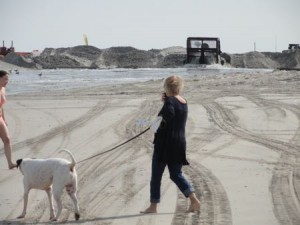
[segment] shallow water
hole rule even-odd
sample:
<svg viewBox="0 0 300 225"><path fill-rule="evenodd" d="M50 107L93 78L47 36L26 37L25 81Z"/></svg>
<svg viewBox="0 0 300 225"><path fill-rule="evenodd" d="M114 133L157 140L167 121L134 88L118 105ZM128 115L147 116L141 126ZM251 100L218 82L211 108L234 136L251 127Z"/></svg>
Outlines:
<svg viewBox="0 0 300 225"><path fill-rule="evenodd" d="M119 69L99 70L77 69L38 70L32 70L20 71L19 74L12 72L10 76L10 80L6 89L7 95L20 94L22 93L37 92L41 93L51 91L75 88L88 87L101 85L140 82L161 79L169 76L175 74L181 75L183 77L191 77L197 75L203 75L205 76L215 74L229 74L237 72L244 73L248 73L260 71L261 72L270 72L273 70L257 69L236 69L221 67L207 67L205 68L193 67L187 68L146 69Z"/></svg>

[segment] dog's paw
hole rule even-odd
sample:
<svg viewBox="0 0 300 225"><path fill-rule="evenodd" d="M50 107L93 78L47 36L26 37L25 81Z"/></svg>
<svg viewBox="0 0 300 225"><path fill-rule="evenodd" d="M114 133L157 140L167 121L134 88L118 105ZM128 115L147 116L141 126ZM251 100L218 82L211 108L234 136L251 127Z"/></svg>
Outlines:
<svg viewBox="0 0 300 225"><path fill-rule="evenodd" d="M79 213L75 213L75 219L77 222L80 218L80 214Z"/></svg>
<svg viewBox="0 0 300 225"><path fill-rule="evenodd" d="M50 221L57 221L57 218L55 217L50 217Z"/></svg>
<svg viewBox="0 0 300 225"><path fill-rule="evenodd" d="M25 214L21 214L21 215L16 218L19 219L25 218Z"/></svg>

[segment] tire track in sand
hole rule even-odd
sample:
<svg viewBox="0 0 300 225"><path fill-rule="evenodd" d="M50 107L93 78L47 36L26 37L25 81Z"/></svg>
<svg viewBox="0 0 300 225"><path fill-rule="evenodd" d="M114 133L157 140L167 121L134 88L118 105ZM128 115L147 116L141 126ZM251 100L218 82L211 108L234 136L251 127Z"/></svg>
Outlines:
<svg viewBox="0 0 300 225"><path fill-rule="evenodd" d="M82 196L79 203L82 205L82 217L89 220L102 220L99 216L99 210L102 214L104 213L112 208L119 208L114 216L110 220L113 221L113 218L117 219L119 214L126 205L123 205L122 198L129 204L134 195L140 190L143 189L146 184L135 184L134 179L134 173L136 175L138 166L144 162L139 160L139 157L144 155L141 146L145 142L141 142L139 138L107 154L101 156L101 163L99 163L99 158L93 158L90 160L78 165L78 170L80 175L78 196ZM120 140L125 140L135 135L140 131L140 127L136 126L136 121L137 115L141 115L140 109L136 109L134 113L130 113L123 116L110 125L110 126L118 136ZM98 187L93 192L86 196L86 185L93 185ZM120 185L118 181L122 181L121 187L119 190L115 190L114 195L110 194L115 185ZM113 107L124 107L125 101L110 106ZM99 135L92 135L91 138L95 138ZM98 130L97 134L98 134L105 131ZM113 202L118 202L117 206L111 203ZM105 223L109 224L109 220L108 218ZM99 178L102 182L98 182ZM117 193L121 191L120 195Z"/></svg>
<svg viewBox="0 0 300 225"><path fill-rule="evenodd" d="M278 163L279 164L274 167L272 180L270 186L270 191L272 195L275 215L281 224L289 224L294 225L299 224L300 218L299 210L300 212L299 196L300 192L299 187L295 184L300 184L300 178L297 163L283 163L288 162L299 161L300 152L297 145L290 143L259 136L243 129L237 124L230 120L228 116L231 112L215 102L203 104L216 125L217 125L222 129L240 138L265 146L271 150L273 150L282 154ZM265 106L271 101L255 100L260 102L260 107L269 108ZM276 107L285 108L287 107L280 102L275 103ZM288 109L298 113L298 109L293 109L289 105Z"/></svg>
<svg viewBox="0 0 300 225"><path fill-rule="evenodd" d="M21 149L25 146L39 144L46 142L50 140L54 137L65 133L68 133L82 126L88 121L98 115L98 113L104 109L109 103L108 99L106 102L100 101L86 113L78 118L64 124L60 126L54 128L47 132L35 137L13 144L12 147L15 151L17 151Z"/></svg>
<svg viewBox="0 0 300 225"><path fill-rule="evenodd" d="M298 155L291 155L281 154L278 163L274 166L273 174L270 186L270 193L271 191L274 207L274 212L277 219L282 224L298 225L300 220L300 176L299 165L300 159ZM300 109L295 105L291 105L280 101L272 100L268 100L257 97L257 98L250 97L251 100L264 109L270 107L275 107L282 110L286 109L294 113L300 122ZM300 127L299 125L294 135L289 142L299 149L299 141ZM284 162L291 162L288 164Z"/></svg>
<svg viewBox="0 0 300 225"><path fill-rule="evenodd" d="M238 137L254 143L260 144L272 150L274 150L280 153L284 152L285 153L295 156L300 156L300 152L295 145L285 142L264 137L264 139L260 136L243 129L231 119L231 112L223 107L219 104L215 102L205 103L203 105L214 122L221 129Z"/></svg>
<svg viewBox="0 0 300 225"><path fill-rule="evenodd" d="M25 146L39 144L49 141L53 138L62 133L67 134L82 126L87 122L92 119L96 116L105 108L109 101L104 101L106 102L100 101L87 112L78 118L60 126L56 127L48 132L33 138L25 140L15 144L12 146L14 150L20 150ZM32 212L27 212L27 218L34 217L36 222L40 220L37 218L42 218L45 212L48 207L48 200L46 196L35 206L35 210ZM18 207L18 205L22 205L23 199L20 199L13 210L8 214L7 218L10 218L14 213ZM0 182L5 182L5 180L1 180Z"/></svg>
<svg viewBox="0 0 300 225"><path fill-rule="evenodd" d="M232 218L230 204L226 192L218 178L213 175L210 170L203 166L195 160L190 160L192 166L184 167L184 171L187 176L192 183L195 190L196 195L198 196L201 203L200 212L189 214L184 212L187 210L188 204L188 200L180 193L178 196L178 200L179 204L177 206L176 213L172 223L173 225L190 224L220 225L232 225Z"/></svg>

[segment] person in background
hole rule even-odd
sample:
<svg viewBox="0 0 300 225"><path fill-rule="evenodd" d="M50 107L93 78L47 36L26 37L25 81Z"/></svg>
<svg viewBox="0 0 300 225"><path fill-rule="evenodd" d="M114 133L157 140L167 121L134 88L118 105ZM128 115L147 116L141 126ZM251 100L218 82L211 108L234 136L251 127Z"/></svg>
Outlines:
<svg viewBox="0 0 300 225"><path fill-rule="evenodd" d="M4 145L4 150L8 165L8 168L11 169L15 168L16 166L17 165L12 162L12 158L11 154L12 154L10 139L8 131L7 123L6 122L3 107L6 101L5 92L5 88L9 80L8 72L4 71L5 70L0 70L0 137Z"/></svg>
<svg viewBox="0 0 300 225"><path fill-rule="evenodd" d="M180 95L184 85L183 80L180 76L170 76L164 80L164 88L165 92L162 97L164 104L158 115L162 117L162 121L154 136L154 150L152 160L152 172L150 184L150 206L145 210L140 213L156 213L158 204L160 202L161 192L161 180L166 166L167 166L170 174L170 178L185 196L190 199L190 204L188 212L200 211L200 202L196 196L194 189L191 184L187 181L183 175L182 170L182 165L189 165L189 164L186 158L186 146L185 129L188 112L188 108L187 101Z"/></svg>

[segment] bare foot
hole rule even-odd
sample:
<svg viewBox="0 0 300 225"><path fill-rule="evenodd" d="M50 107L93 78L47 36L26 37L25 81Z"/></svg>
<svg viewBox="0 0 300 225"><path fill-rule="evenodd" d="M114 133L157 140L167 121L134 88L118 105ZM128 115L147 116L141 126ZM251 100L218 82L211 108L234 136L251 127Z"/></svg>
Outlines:
<svg viewBox="0 0 300 225"><path fill-rule="evenodd" d="M147 209L143 211L140 211L141 214L146 214L157 213L157 211L155 210L151 210Z"/></svg>
<svg viewBox="0 0 300 225"><path fill-rule="evenodd" d="M195 212L200 211L200 202L198 201L193 203L192 203L189 208L187 212Z"/></svg>
<svg viewBox="0 0 300 225"><path fill-rule="evenodd" d="M152 203L146 210L142 211L140 211L140 213L145 214L153 213L157 213L157 204L156 203Z"/></svg>

